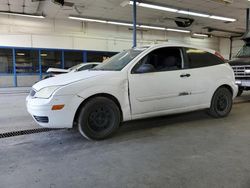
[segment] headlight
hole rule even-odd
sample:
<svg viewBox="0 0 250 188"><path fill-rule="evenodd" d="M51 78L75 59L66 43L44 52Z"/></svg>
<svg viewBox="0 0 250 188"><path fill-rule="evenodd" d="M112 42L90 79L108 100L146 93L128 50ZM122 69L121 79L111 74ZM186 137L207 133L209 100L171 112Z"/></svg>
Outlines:
<svg viewBox="0 0 250 188"><path fill-rule="evenodd" d="M246 75L247 74L250 74L250 70L245 70Z"/></svg>
<svg viewBox="0 0 250 188"><path fill-rule="evenodd" d="M34 96L36 98L48 98L59 88L61 87L59 86L49 86L51 87L46 87L42 89L37 92L36 93Z"/></svg>
<svg viewBox="0 0 250 188"><path fill-rule="evenodd" d="M240 85L243 83L239 80L237 80L236 79L235 84Z"/></svg>

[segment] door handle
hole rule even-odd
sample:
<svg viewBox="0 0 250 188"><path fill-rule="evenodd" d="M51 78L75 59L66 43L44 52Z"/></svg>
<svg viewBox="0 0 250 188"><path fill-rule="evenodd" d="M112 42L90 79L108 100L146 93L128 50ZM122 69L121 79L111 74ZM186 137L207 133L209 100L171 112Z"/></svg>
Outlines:
<svg viewBox="0 0 250 188"><path fill-rule="evenodd" d="M180 95L178 96L183 96L190 95L192 93L186 92L182 92L178 94Z"/></svg>
<svg viewBox="0 0 250 188"><path fill-rule="evenodd" d="M181 74L180 77L182 78L186 77L190 77L192 75L188 74Z"/></svg>

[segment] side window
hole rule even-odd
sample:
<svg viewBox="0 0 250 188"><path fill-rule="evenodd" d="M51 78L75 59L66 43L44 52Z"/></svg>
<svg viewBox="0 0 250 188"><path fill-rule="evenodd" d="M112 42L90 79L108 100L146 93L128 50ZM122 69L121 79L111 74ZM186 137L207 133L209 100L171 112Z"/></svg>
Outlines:
<svg viewBox="0 0 250 188"><path fill-rule="evenodd" d="M213 54L202 50L190 48L186 49L186 51L189 63L189 68L197 68L211 66L222 64L224 63L224 61L220 59L220 58Z"/></svg>
<svg viewBox="0 0 250 188"><path fill-rule="evenodd" d="M167 71L178 70L182 68L182 55L181 50L180 48L170 47L166 47L164 48L156 49L145 56L138 62L134 68L133 67L132 73L143 73L156 72Z"/></svg>

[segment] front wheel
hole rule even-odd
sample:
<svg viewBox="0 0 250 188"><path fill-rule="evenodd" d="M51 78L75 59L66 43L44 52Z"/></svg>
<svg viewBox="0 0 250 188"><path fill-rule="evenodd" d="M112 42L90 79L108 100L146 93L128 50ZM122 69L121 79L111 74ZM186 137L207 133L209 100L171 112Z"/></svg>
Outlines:
<svg viewBox="0 0 250 188"><path fill-rule="evenodd" d="M88 139L93 140L99 140L104 139L112 135L119 127L121 120L120 110L114 101L105 97L96 97L91 99L82 107L82 108L79 115L78 122L78 129L81 134Z"/></svg>
<svg viewBox="0 0 250 188"><path fill-rule="evenodd" d="M209 114L214 117L216 118L225 117L229 114L232 108L233 100L232 94L230 90L224 87L220 87L222 88L217 89L212 99L211 104L209 111Z"/></svg>

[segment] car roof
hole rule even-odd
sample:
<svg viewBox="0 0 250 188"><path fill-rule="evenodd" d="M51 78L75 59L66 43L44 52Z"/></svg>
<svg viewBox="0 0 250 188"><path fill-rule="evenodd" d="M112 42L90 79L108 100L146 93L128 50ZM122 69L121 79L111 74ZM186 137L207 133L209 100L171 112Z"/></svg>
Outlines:
<svg viewBox="0 0 250 188"><path fill-rule="evenodd" d="M137 47L138 49L142 48L146 49L144 48L154 48L169 47L180 47L193 48L198 49L209 52L214 54L217 51L210 49L194 45L185 44L181 43L173 42L167 42L165 43L157 44L149 45L145 46Z"/></svg>

